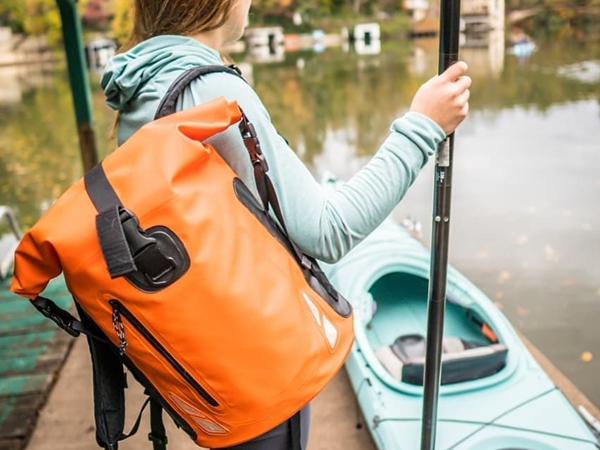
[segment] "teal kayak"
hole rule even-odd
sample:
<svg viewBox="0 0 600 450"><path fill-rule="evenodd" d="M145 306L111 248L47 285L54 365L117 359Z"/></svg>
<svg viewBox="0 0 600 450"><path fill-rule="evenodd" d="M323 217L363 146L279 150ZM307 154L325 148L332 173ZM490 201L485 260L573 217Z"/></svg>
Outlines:
<svg viewBox="0 0 600 450"><path fill-rule="evenodd" d="M443 357L436 448L440 450L590 450L599 448L597 437L528 351L506 318L486 295L454 268L449 267ZM415 450L420 448L424 347L430 252L403 227L389 219L336 265L323 265L334 286L354 305L356 340L346 364L346 369L367 425L377 447L383 450Z"/></svg>

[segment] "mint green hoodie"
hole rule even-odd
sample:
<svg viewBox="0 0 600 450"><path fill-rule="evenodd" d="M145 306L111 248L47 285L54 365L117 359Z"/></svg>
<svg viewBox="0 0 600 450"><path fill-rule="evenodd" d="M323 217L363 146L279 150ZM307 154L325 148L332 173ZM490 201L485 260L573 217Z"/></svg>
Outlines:
<svg viewBox="0 0 600 450"><path fill-rule="evenodd" d="M236 100L254 125L269 165L269 175L274 185L290 237L305 253L327 262L335 262L361 241L383 221L402 198L440 142L445 138L443 130L434 122L421 114L410 112L392 122L391 132L370 162L335 192L328 192L320 186L297 156L276 131L264 106L254 90L242 80L230 74L214 73L193 81L180 97L177 108L181 110L223 96L230 100ZM224 64L218 52L190 38L179 36L159 36L143 42L126 53L115 56L106 67L101 82L109 106L120 112L118 139L120 145L139 128L153 119L160 100L173 81L185 70L201 65ZM258 196L250 162L237 127L232 127L209 141L245 184Z"/></svg>

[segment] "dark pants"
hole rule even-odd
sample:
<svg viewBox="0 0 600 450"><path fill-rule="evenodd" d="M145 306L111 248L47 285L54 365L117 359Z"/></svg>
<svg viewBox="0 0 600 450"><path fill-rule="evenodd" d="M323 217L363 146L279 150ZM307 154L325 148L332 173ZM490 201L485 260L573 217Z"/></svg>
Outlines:
<svg viewBox="0 0 600 450"><path fill-rule="evenodd" d="M291 441L292 437L291 432L290 419L264 434L245 443L219 450L289 450L293 447ZM300 412L300 437L302 450L306 450L309 434L310 412L310 405L306 405Z"/></svg>

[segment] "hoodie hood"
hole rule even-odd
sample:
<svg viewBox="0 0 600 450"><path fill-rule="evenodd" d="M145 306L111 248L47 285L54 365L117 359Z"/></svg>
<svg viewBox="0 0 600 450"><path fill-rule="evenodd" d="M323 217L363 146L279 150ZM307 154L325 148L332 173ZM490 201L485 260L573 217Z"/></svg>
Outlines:
<svg viewBox="0 0 600 450"><path fill-rule="evenodd" d="M107 104L112 108L118 111L126 109L128 105L146 89L152 85L149 81L155 79L159 73L167 74L174 71L183 71L195 66L211 64L223 64L219 52L193 39L182 36L158 36L144 41L125 53L120 54L112 58L105 68L101 81L101 85L104 91Z"/></svg>

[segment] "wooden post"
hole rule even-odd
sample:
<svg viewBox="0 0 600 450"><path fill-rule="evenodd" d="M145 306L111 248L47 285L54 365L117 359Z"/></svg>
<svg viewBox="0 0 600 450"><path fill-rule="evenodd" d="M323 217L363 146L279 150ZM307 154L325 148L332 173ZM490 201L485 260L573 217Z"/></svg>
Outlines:
<svg viewBox="0 0 600 450"><path fill-rule="evenodd" d="M91 106L91 94L85 61L81 26L78 13L76 0L56 0L61 16L63 37L67 60L71 88L77 123L81 154L84 172L86 172L98 163L95 136L93 128L93 116Z"/></svg>

